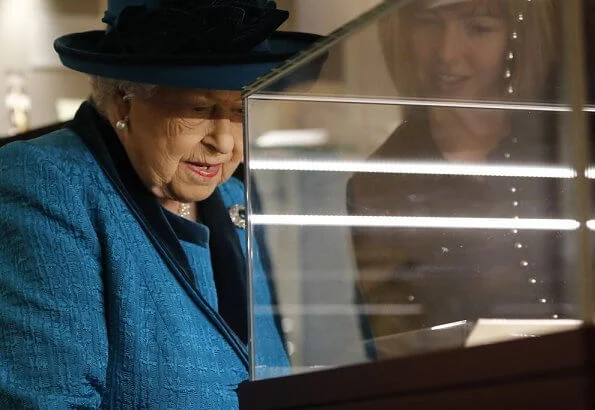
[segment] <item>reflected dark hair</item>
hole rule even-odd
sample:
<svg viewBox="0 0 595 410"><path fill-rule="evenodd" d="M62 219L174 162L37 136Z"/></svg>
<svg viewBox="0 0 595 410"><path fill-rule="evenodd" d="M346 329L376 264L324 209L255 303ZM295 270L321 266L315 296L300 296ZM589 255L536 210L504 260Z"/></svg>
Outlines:
<svg viewBox="0 0 595 410"><path fill-rule="evenodd" d="M512 67L512 77L509 81L503 78L502 83L502 99L532 100L548 97L551 92L548 86L555 69L557 55L561 56L560 15L559 0L541 0L537 1L517 0L462 0L460 2L474 1L480 6L487 6L489 13L493 13L504 19L509 33L517 32L519 39L513 40L509 37L509 50L513 51L515 56ZM390 74L399 92L406 96L417 97L421 96L419 83L414 64L410 38L412 30L413 14L431 5L432 1L414 1L384 18L379 25L379 30L381 45ZM506 94L506 87L509 82L514 87L514 93L511 97ZM518 24L518 17L522 12L523 18L522 24ZM448 6L437 7L456 7L452 4Z"/></svg>

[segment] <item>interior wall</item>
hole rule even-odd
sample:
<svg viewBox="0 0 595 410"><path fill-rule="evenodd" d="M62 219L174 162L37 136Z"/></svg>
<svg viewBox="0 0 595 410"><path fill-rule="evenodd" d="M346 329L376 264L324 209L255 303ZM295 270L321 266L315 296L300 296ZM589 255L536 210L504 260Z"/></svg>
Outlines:
<svg viewBox="0 0 595 410"><path fill-rule="evenodd" d="M24 76L25 90L31 101L31 109L29 113L29 128L35 128L56 122L58 118L55 103L58 98L84 99L89 93L88 79L85 75L66 69L60 65L53 50L53 37L78 29L87 30L101 27L98 16L102 14L106 0L87 0L83 1L63 0L0 0L0 105L2 114L0 114L0 136L6 135L9 127L8 109L5 104L5 96L8 90L6 79L8 72L18 72Z"/></svg>

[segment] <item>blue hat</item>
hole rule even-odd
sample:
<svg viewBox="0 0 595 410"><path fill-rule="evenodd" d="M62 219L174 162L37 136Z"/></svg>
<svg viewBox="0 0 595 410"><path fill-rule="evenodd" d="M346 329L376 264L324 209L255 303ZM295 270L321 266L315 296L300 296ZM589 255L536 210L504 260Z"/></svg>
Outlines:
<svg viewBox="0 0 595 410"><path fill-rule="evenodd" d="M321 38L313 34L275 31L288 18L289 12L277 9L274 1L260 0L109 0L108 8L102 21L108 25L105 31L92 31L65 35L55 41L54 46L65 66L84 73L115 79L144 83L190 88L239 90Z"/></svg>

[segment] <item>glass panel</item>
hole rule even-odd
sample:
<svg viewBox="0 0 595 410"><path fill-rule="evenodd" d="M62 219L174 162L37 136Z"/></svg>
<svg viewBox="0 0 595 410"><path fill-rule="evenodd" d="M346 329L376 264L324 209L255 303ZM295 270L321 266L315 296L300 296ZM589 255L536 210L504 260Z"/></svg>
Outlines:
<svg viewBox="0 0 595 410"><path fill-rule="evenodd" d="M583 220L577 212L577 168L572 144L576 118L571 108L570 77L575 64L563 56L566 43L561 26L566 2L553 0L422 0L418 1L388 1L330 36L327 41L255 85L247 95L247 167L251 184L249 226L253 249L270 258L269 283L275 289L276 301L254 300L252 315L254 366L252 377L257 379L386 358L541 334L576 327L584 316L579 303L580 276L577 252ZM283 326L290 359L289 367L265 361L267 333L259 332L259 323L275 312Z"/></svg>

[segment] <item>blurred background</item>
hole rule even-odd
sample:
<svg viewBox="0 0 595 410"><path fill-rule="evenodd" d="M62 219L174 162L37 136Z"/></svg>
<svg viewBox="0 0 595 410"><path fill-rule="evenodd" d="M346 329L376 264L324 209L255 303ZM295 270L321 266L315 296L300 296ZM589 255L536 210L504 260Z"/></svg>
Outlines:
<svg viewBox="0 0 595 410"><path fill-rule="evenodd" d="M70 32L102 29L100 19L107 5L107 0L0 0L0 108L3 112L0 116L0 138L70 119L81 100L85 99L89 91L87 76L62 67L53 49L52 42L58 36ZM323 34L328 33L380 2L380 0L278 0L278 6L291 12L291 19L283 26L283 30L308 31ZM362 48L362 53L367 53L370 49Z"/></svg>

